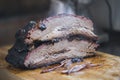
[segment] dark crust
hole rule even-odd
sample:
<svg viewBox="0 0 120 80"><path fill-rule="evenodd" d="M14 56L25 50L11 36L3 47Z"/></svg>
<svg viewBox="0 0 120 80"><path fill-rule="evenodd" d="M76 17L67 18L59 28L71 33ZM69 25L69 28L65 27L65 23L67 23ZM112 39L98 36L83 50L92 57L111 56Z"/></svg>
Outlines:
<svg viewBox="0 0 120 80"><path fill-rule="evenodd" d="M24 68L26 68L24 64L25 57L27 56L29 49L30 45L27 45L24 41L28 33L28 31L35 27L36 23L37 22L32 21L31 20L28 24L21 29L17 31L16 36L15 34L16 41L12 48L8 51L8 54L5 59L6 59L7 62L11 64L15 67Z"/></svg>

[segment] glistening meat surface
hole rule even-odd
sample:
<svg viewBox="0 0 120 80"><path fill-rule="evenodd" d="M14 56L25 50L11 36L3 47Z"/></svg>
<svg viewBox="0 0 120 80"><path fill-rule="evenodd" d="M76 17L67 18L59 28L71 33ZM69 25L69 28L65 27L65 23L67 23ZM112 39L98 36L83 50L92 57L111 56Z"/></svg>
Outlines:
<svg viewBox="0 0 120 80"><path fill-rule="evenodd" d="M31 22L26 26L19 30L16 34L16 41L13 47L8 51L8 55L6 57L6 61L13 65L13 66L23 68L29 68L27 69L42 67L42 66L51 65L56 63L60 63L62 60L79 57L79 58L88 56L89 54L94 53L95 49L97 48L98 44L96 44L97 39L97 35L94 34L93 30L93 24L91 20L81 16L71 15L65 14L61 14L63 15L59 15L51 17L39 22L40 23L33 22L33 21Z"/></svg>

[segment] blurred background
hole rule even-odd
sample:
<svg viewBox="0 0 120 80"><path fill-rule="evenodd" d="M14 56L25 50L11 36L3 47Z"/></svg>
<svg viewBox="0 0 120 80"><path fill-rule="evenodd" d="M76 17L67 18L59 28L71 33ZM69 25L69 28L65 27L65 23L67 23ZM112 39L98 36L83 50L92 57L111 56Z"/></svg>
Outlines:
<svg viewBox="0 0 120 80"><path fill-rule="evenodd" d="M0 47L2 46L9 45L13 44L15 42L15 38L14 36L17 30L21 28L26 25L29 21L33 20L39 22L39 20L41 20L49 16L51 16L55 15L59 13L69 13L74 14L81 15L91 18L94 23L95 32L99 37L99 41L97 42L101 45L100 46L98 49L99 51L106 52L111 54L120 56L120 0L0 0Z"/></svg>

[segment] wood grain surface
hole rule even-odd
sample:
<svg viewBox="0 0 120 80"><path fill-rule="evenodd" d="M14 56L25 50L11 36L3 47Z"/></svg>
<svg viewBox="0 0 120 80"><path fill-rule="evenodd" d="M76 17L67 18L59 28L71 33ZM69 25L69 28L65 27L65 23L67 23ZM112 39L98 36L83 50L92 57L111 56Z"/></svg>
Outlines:
<svg viewBox="0 0 120 80"><path fill-rule="evenodd" d="M61 68L57 70L50 72L41 74L40 71L47 68L42 68L31 70L23 70L15 68L11 66L7 63L4 59L6 55L8 50L11 46L12 45L9 45L7 46L0 47L0 80L14 80L12 79L17 80L120 80L120 57L107 54L102 52L98 52L97 50L96 54L98 54L94 57L84 59L84 62L80 62L79 64L84 64L86 62L90 62L94 64L102 64L99 66L87 68L75 73L72 73L69 75L59 73L64 69L62 68ZM72 65L78 64L79 63L76 63ZM51 65L50 67L52 67Z"/></svg>

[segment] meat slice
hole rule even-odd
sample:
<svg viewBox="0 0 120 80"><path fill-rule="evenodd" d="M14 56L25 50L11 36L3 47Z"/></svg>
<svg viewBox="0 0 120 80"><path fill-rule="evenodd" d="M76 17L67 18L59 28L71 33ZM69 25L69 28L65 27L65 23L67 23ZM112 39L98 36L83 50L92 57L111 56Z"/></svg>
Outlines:
<svg viewBox="0 0 120 80"><path fill-rule="evenodd" d="M65 40L63 40L57 43L46 45L44 45L44 44L34 50L31 51L31 53L30 51L26 57L24 64L26 67L33 68L39 67L52 64L57 63L65 59L75 58L78 57L80 58L88 55L94 52L96 47L99 45L96 44L88 41L80 40L81 41L75 40L71 41Z"/></svg>
<svg viewBox="0 0 120 80"><path fill-rule="evenodd" d="M97 38L97 37L93 32L93 25L92 21L84 17L80 16L68 15L62 15L64 14L52 17L46 19L41 22L40 23L38 27L33 29L29 31L28 38L30 39L26 39L26 43L31 43L35 40L42 40L40 41L55 39L53 38L60 37L64 37L70 34L81 34L85 36L93 38ZM43 26L47 28L44 30L40 30Z"/></svg>
<svg viewBox="0 0 120 80"><path fill-rule="evenodd" d="M94 53L95 49L97 48L98 44L96 44L97 39L97 35L94 34L93 29L93 25L92 21L84 17L80 16L71 15L65 14L60 15L51 17L39 22L40 23L33 22L33 21L28 24L28 25L21 29L16 33L16 41L13 47L8 51L8 55L6 57L6 61L16 67L25 68L31 69L53 64L58 63L63 60L66 59L86 57L87 56L92 54L90 53Z"/></svg>

